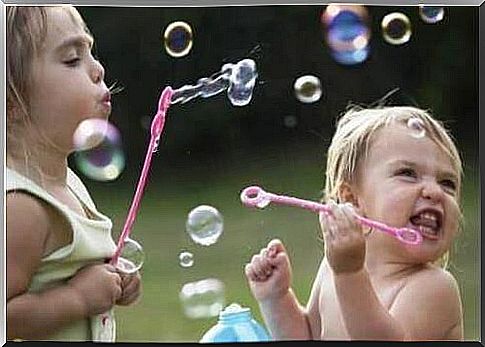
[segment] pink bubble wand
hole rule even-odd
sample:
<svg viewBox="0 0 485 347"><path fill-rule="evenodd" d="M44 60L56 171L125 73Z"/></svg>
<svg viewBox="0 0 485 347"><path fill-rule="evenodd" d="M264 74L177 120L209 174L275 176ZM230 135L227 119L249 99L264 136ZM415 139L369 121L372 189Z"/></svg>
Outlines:
<svg viewBox="0 0 485 347"><path fill-rule="evenodd" d="M251 186L244 189L241 193L240 197L241 201L245 206L263 208L272 203L289 206L297 207L309 210L317 213L323 211L331 213L330 207L326 205L293 197L278 195L264 191L263 189L257 186ZM405 244L417 245L422 242L422 235L416 230L408 228L399 228L391 227L379 222L368 219L357 214L354 215L361 225L367 226L386 233L394 237Z"/></svg>
<svg viewBox="0 0 485 347"><path fill-rule="evenodd" d="M173 93L172 87L167 86L163 91L160 97L158 105L158 110L153 119L151 125L151 135L145 159L133 200L130 208L123 228L119 238L115 252L109 263L116 266L119 258L126 240L129 236L137 214L146 183L149 170L151 163L153 153L157 150L161 134L164 127L166 113L170 105Z"/></svg>

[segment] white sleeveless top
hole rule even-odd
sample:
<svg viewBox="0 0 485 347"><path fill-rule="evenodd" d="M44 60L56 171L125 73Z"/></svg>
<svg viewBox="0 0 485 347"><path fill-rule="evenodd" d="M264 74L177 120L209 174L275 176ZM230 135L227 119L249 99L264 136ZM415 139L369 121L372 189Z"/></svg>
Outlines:
<svg viewBox="0 0 485 347"><path fill-rule="evenodd" d="M70 223L72 235L72 243L56 250L42 259L38 271L34 274L28 289L29 292L37 292L63 284L75 274L79 269L88 264L101 263L113 255L116 247L111 235L112 223L110 219L97 210L85 186L72 170L68 168L67 175L67 183L68 187L81 203L90 218L80 215L72 210L31 180L11 169L5 167L6 178L5 192L11 194L20 191L31 195L47 203L58 211ZM48 338L48 340L65 341L85 341L114 342L116 330L113 310L105 314L74 322L60 330Z"/></svg>

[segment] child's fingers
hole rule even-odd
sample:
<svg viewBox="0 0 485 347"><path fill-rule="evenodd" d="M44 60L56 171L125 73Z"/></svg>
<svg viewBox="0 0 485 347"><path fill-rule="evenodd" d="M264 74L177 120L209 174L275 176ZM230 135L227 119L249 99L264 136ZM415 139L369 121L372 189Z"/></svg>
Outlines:
<svg viewBox="0 0 485 347"><path fill-rule="evenodd" d="M267 257L263 257L260 255L254 255L252 261L254 267L254 271L259 279L264 280L267 276L271 274L271 271L272 267Z"/></svg>
<svg viewBox="0 0 485 347"><path fill-rule="evenodd" d="M273 257L277 254L281 252L286 252L286 250L281 240L277 239L272 239L268 244L266 248L267 250L267 256L269 257Z"/></svg>
<svg viewBox="0 0 485 347"><path fill-rule="evenodd" d="M350 230L360 231L360 225L355 217L356 213L351 203L345 203L342 207L342 209L341 209L343 213L346 217L349 222Z"/></svg>
<svg viewBox="0 0 485 347"><path fill-rule="evenodd" d="M335 226L336 226L334 230L336 235L344 236L348 234L349 230L348 230L350 225L347 216L342 210L342 205L338 205L335 201L331 200L330 200L328 205L331 209L332 214L334 218Z"/></svg>
<svg viewBox="0 0 485 347"><path fill-rule="evenodd" d="M245 267L245 271L247 278L251 281L255 282L259 280L259 279L254 270L254 265L250 263L247 263Z"/></svg>
<svg viewBox="0 0 485 347"><path fill-rule="evenodd" d="M323 236L325 240L333 239L334 238L333 229L333 223L334 222L329 219L332 218L327 212L323 211L319 213L319 218Z"/></svg>
<svg viewBox="0 0 485 347"><path fill-rule="evenodd" d="M136 277L132 276L132 277L127 280L127 281L123 283L123 294L132 295L130 294L135 293L139 291L141 285L141 281Z"/></svg>

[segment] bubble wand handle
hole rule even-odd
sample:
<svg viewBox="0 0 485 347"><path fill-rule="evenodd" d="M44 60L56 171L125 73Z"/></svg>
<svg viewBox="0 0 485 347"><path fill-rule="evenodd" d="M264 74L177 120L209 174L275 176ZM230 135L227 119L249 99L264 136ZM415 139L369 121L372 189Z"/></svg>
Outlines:
<svg viewBox="0 0 485 347"><path fill-rule="evenodd" d="M170 104L173 93L172 87L167 86L163 91L159 99L158 110L151 123L151 136L143 167L140 176L132 203L122 231L119 238L115 252L110 262L113 265L117 264L120 255L123 248L124 243L129 236L137 214L146 183L153 153L157 150L159 140L165 124L165 116Z"/></svg>
<svg viewBox="0 0 485 347"><path fill-rule="evenodd" d="M240 198L243 204L248 207L256 207L263 208L272 202L281 205L297 207L309 210L317 213L323 211L331 213L330 207L326 205L302 199L270 193L257 186L251 186L244 189L241 193ZM385 224L355 214L355 218L363 225L374 228L378 230L392 235L400 241L404 243L415 245L422 243L422 236L418 231L408 228L396 228L388 226Z"/></svg>

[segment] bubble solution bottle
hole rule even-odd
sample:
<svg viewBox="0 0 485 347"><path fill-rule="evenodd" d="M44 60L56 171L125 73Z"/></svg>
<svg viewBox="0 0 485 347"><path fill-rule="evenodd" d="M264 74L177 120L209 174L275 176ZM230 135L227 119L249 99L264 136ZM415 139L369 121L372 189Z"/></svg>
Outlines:
<svg viewBox="0 0 485 347"><path fill-rule="evenodd" d="M200 341L202 343L214 343L237 342L247 342L270 341L271 339L265 329L252 317L250 308L242 307L238 303L233 303L220 312L217 324L208 330L203 336Z"/></svg>

